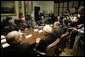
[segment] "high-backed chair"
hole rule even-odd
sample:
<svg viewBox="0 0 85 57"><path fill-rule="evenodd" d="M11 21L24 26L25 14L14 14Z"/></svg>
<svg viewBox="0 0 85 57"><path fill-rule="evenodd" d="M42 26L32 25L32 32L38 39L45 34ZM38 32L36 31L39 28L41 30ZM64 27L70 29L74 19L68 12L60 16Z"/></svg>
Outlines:
<svg viewBox="0 0 85 57"><path fill-rule="evenodd" d="M63 34L62 34L60 38L60 40L56 47L56 53L57 57L63 50L64 52L63 48L65 47L65 43L67 42L66 38L67 40L69 33L67 32Z"/></svg>
<svg viewBox="0 0 85 57"><path fill-rule="evenodd" d="M69 33L68 32L64 33L62 36L61 34L60 40L60 44L63 51L64 46L65 48L65 44L67 41L67 37L68 39Z"/></svg>
<svg viewBox="0 0 85 57"><path fill-rule="evenodd" d="M37 56L54 56L55 54L56 45L59 43L60 39L58 37L53 43L49 44L46 48L46 52L45 53L43 52L37 51L39 50L33 49L38 53L40 54Z"/></svg>
<svg viewBox="0 0 85 57"><path fill-rule="evenodd" d="M49 56L54 56L55 54L56 45L60 42L60 39L58 37L55 41L46 47L46 55Z"/></svg>

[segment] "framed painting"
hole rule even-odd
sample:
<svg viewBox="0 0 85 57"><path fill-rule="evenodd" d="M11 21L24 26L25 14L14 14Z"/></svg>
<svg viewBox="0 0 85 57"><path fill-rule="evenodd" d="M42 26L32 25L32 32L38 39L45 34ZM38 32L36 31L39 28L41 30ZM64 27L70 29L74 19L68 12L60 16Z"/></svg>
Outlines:
<svg viewBox="0 0 85 57"><path fill-rule="evenodd" d="M1 1L1 16L12 15L10 16L15 15L16 15L16 6L15 1Z"/></svg>

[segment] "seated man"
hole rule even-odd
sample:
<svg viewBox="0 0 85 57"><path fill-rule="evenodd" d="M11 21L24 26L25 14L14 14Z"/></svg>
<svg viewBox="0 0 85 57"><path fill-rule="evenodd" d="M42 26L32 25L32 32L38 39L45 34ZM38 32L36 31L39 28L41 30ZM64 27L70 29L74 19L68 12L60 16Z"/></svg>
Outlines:
<svg viewBox="0 0 85 57"><path fill-rule="evenodd" d="M9 25L9 22L8 21L13 18L9 17L6 17L6 19L3 19L1 22L1 34L3 35L7 32L4 30L4 26L5 27Z"/></svg>
<svg viewBox="0 0 85 57"><path fill-rule="evenodd" d="M43 29L43 30L45 33L44 34L46 35L44 39L43 37L39 42L38 47L37 45L36 49L42 52L45 50L46 46L50 44L56 40L57 38L61 38L60 37L63 33L63 29L60 28L60 23L59 22L55 22L53 26L54 27L54 31L52 31L52 28L48 25L46 25Z"/></svg>
<svg viewBox="0 0 85 57"><path fill-rule="evenodd" d="M1 51L1 56L36 56L33 54L35 54L32 49L31 47L30 49L30 45L27 43L20 44L22 40L18 37L20 36L19 32L15 31L11 31L13 32L9 32L6 37L7 43L11 45L10 46L5 48L2 48Z"/></svg>
<svg viewBox="0 0 85 57"><path fill-rule="evenodd" d="M42 21L43 20L38 20L37 23L38 26L41 26L43 24Z"/></svg>
<svg viewBox="0 0 85 57"><path fill-rule="evenodd" d="M34 26L33 25L33 21L30 17L30 19L28 19L26 23L27 23L28 27L29 28L33 28Z"/></svg>
<svg viewBox="0 0 85 57"><path fill-rule="evenodd" d="M42 52L46 52L45 51L46 46L50 44L55 41L56 37L55 39L54 36L52 34L52 28L48 25L46 25L45 27L44 25L43 32L45 36L46 37L42 38L37 44L39 45L36 45L35 49Z"/></svg>
<svg viewBox="0 0 85 57"><path fill-rule="evenodd" d="M8 33L15 30L18 31L19 30L13 19L11 19L7 22L9 22L9 25L5 27L4 26L4 30L7 32L5 33Z"/></svg>
<svg viewBox="0 0 85 57"><path fill-rule="evenodd" d="M28 27L27 23L26 23L24 18L20 19L21 22L20 23L18 26L20 30L27 30L27 25Z"/></svg>
<svg viewBox="0 0 85 57"><path fill-rule="evenodd" d="M54 36L58 38L64 33L64 28L63 30L60 26L60 23L59 22L55 22L53 25L54 31L52 33Z"/></svg>

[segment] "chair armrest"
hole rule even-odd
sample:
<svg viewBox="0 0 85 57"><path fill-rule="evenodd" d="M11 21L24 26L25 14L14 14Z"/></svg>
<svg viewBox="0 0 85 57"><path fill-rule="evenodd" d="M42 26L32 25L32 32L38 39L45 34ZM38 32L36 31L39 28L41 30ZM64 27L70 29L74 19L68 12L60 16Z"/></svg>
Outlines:
<svg viewBox="0 0 85 57"><path fill-rule="evenodd" d="M40 54L41 55L46 55L46 53L42 52L39 51L34 48L34 51Z"/></svg>
<svg viewBox="0 0 85 57"><path fill-rule="evenodd" d="M46 49L50 49L48 48L55 46L60 40L58 37L54 42L47 46Z"/></svg>
<svg viewBox="0 0 85 57"><path fill-rule="evenodd" d="M60 39L62 39L64 37L69 35L69 32L64 33L63 35L61 35Z"/></svg>
<svg viewBox="0 0 85 57"><path fill-rule="evenodd" d="M56 46L60 41L60 39L58 37L53 43L49 44L46 48L46 55L49 56L54 56L55 52Z"/></svg>

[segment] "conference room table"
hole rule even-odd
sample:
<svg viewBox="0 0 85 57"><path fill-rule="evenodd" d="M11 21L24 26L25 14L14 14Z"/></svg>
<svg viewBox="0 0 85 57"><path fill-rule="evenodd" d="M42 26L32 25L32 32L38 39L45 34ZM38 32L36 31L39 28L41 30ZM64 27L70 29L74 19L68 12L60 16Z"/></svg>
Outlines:
<svg viewBox="0 0 85 57"><path fill-rule="evenodd" d="M22 41L22 43L26 43L26 42L30 44L35 43L37 38L41 38L40 39L44 38L44 36L43 31L42 28L43 29L44 26L38 26L40 27L30 28L26 29L28 30L20 31L25 34L25 35L21 37ZM27 38L24 36L29 35L30 35L31 33L32 37ZM52 28L53 30L53 24L50 24L50 25ZM38 29L38 31L33 31L37 29ZM42 31L42 32L39 32L40 30L42 30Z"/></svg>
<svg viewBox="0 0 85 57"><path fill-rule="evenodd" d="M39 33L39 30L42 30L42 28L40 29L38 29L38 31L34 31L36 29L32 28L28 28L28 29L20 32L24 33L24 36L21 37L22 41L22 43L26 43L26 42L30 44L35 43L37 38L42 38L40 39L44 38L44 36L43 32L41 32ZM31 35L30 34L33 36L26 38L27 35Z"/></svg>
<svg viewBox="0 0 85 57"><path fill-rule="evenodd" d="M23 36L19 38L21 38L22 41L21 44L23 44L23 43L35 44L36 43L36 39L40 38L41 39L45 38L45 36L42 29L43 29L43 27L42 28L28 28L27 30L21 31L23 33ZM31 37L28 37L26 38L27 35L31 35ZM62 41L59 42L62 42L65 41L65 39L62 39ZM38 31L34 31L35 30L38 29ZM42 32L39 32L40 30L42 30ZM52 27L53 28L53 27ZM54 30L54 29L53 30Z"/></svg>

